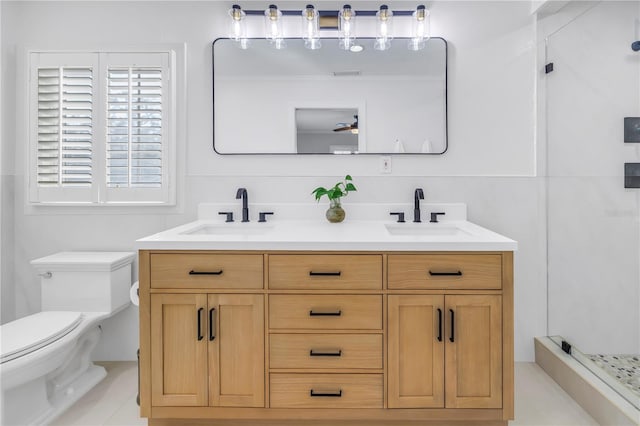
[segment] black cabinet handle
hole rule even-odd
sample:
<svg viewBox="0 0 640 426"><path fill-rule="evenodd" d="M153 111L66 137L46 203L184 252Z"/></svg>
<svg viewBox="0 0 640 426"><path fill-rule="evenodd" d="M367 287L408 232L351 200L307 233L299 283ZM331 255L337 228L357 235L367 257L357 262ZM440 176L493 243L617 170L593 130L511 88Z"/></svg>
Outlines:
<svg viewBox="0 0 640 426"><path fill-rule="evenodd" d="M197 314L197 340L200 341L204 338L204 335L203 337L201 327L202 317L201 319L204 308L202 308L202 307L198 309Z"/></svg>
<svg viewBox="0 0 640 426"><path fill-rule="evenodd" d="M341 271L333 272L318 272L310 271L309 274L311 276L341 276Z"/></svg>
<svg viewBox="0 0 640 426"><path fill-rule="evenodd" d="M442 310L439 308L437 309L438 313L438 334L437 339L440 343L442 340L443 325L442 320Z"/></svg>
<svg viewBox="0 0 640 426"><path fill-rule="evenodd" d="M335 392L315 392L312 388L310 391L310 396L313 397L341 397L342 395L342 391L341 389Z"/></svg>
<svg viewBox="0 0 640 426"><path fill-rule="evenodd" d="M216 320L215 313L215 308L211 308L209 311L209 340L212 341L216 338L216 325L215 318Z"/></svg>
<svg viewBox="0 0 640 426"><path fill-rule="evenodd" d="M454 319L455 321L454 315L455 315L453 310L451 309L449 309L450 313L451 322L450 339L449 337L450 342L454 342L454 332L455 326Z"/></svg>
<svg viewBox="0 0 640 426"><path fill-rule="evenodd" d="M342 352L343 351L339 350L332 352L317 352L313 350L315 349L311 349L309 355L310 356L329 357L341 357Z"/></svg>
<svg viewBox="0 0 640 426"><path fill-rule="evenodd" d="M332 312L317 312L313 310L310 310L309 312L309 316L341 316L341 310L336 311Z"/></svg>
<svg viewBox="0 0 640 426"><path fill-rule="evenodd" d="M223 270L213 271L199 271L191 270L189 273L189 275L221 275L223 272Z"/></svg>
<svg viewBox="0 0 640 426"><path fill-rule="evenodd" d="M429 271L429 275L432 276L461 276L463 275L462 271L450 272L434 272L430 270Z"/></svg>

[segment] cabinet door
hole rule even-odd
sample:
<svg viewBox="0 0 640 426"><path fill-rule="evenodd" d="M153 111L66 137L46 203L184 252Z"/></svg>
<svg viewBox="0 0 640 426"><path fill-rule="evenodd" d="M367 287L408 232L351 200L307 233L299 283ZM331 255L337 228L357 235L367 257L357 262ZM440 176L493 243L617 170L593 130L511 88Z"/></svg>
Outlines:
<svg viewBox="0 0 640 426"><path fill-rule="evenodd" d="M151 294L151 362L152 406L204 406L208 405L207 378L207 340L205 340L207 296L203 294Z"/></svg>
<svg viewBox="0 0 640 426"><path fill-rule="evenodd" d="M445 354L446 408L502 408L502 320L501 316L502 302L501 295L447 295L445 300L446 304L446 347Z"/></svg>
<svg viewBox="0 0 640 426"><path fill-rule="evenodd" d="M444 407L444 316L444 295L389 295L388 300L388 408L427 408Z"/></svg>
<svg viewBox="0 0 640 426"><path fill-rule="evenodd" d="M209 310L207 314L210 324L207 338L209 342L209 357L210 393L209 402L212 406L235 407L264 407L264 356L264 296L248 294L213 294L208 297Z"/></svg>

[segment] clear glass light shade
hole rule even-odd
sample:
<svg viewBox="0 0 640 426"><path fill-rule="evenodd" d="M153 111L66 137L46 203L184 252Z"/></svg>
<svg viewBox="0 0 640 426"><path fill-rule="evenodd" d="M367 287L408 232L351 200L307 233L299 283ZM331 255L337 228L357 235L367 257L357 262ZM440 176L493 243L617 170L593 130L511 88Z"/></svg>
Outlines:
<svg viewBox="0 0 640 426"><path fill-rule="evenodd" d="M356 14L350 5L344 5L342 9L339 12L339 47L345 50L349 50L355 44L356 38L356 32L355 21Z"/></svg>
<svg viewBox="0 0 640 426"><path fill-rule="evenodd" d="M302 36L306 48L314 50L315 49L319 49L321 46L319 34L319 12L311 5L307 5L305 9L302 12Z"/></svg>
<svg viewBox="0 0 640 426"><path fill-rule="evenodd" d="M277 49L283 49L286 45L283 39L282 18L282 12L275 5L271 5L264 11L265 19L265 38L271 41Z"/></svg>
<svg viewBox="0 0 640 426"><path fill-rule="evenodd" d="M233 5L231 9L227 12L230 17L229 26L229 38L235 41L239 41L244 38L246 38L246 23L245 19L246 15L244 11L237 5Z"/></svg>
<svg viewBox="0 0 640 426"><path fill-rule="evenodd" d="M390 48L393 37L393 13L386 5L382 5L376 15L376 40L374 46L375 49L380 50L386 50Z"/></svg>
<svg viewBox="0 0 640 426"><path fill-rule="evenodd" d="M421 4L412 15L412 26L411 39L409 40L408 47L411 50L420 50L425 47L425 43L430 37L430 12Z"/></svg>

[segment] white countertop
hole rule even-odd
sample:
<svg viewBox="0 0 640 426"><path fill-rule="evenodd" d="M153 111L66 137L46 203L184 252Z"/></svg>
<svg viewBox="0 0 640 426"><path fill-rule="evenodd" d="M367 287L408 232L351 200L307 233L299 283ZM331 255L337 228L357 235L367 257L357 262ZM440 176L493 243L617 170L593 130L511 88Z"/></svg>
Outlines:
<svg viewBox="0 0 640 426"><path fill-rule="evenodd" d="M249 205L252 212L251 223L241 223L236 204L213 204L200 206L200 219L138 240L136 248L148 250L258 250L355 251L516 251L517 242L466 220L466 206L462 204L436 204L423 205L422 223L413 223L413 205L358 205L343 205L348 215L343 223L329 223L323 216L324 208L296 205L295 211L305 213L300 217L314 217L310 219L291 218L291 213L292 205ZM274 211L274 215L267 218L268 222L260 223L252 217L259 211ZM233 209L236 222L224 223L224 217L216 215L218 211L229 211ZM389 216L389 211L401 211L404 209L406 223L396 223L394 218ZM435 211L446 211L446 215L439 217L439 223L429 223L429 213Z"/></svg>

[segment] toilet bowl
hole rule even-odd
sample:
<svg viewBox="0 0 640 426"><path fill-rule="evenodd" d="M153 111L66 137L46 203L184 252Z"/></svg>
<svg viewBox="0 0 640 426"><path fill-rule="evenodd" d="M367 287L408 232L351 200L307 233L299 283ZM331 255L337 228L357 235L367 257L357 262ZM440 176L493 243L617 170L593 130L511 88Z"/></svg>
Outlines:
<svg viewBox="0 0 640 426"><path fill-rule="evenodd" d="M2 389L1 425L41 425L50 423L107 375L105 369L91 363L91 353L100 339L100 322L127 307L130 302L131 265L136 254L127 252L63 252L32 261L32 264L41 276L42 289L41 293L42 311L0 326L0 385Z"/></svg>

